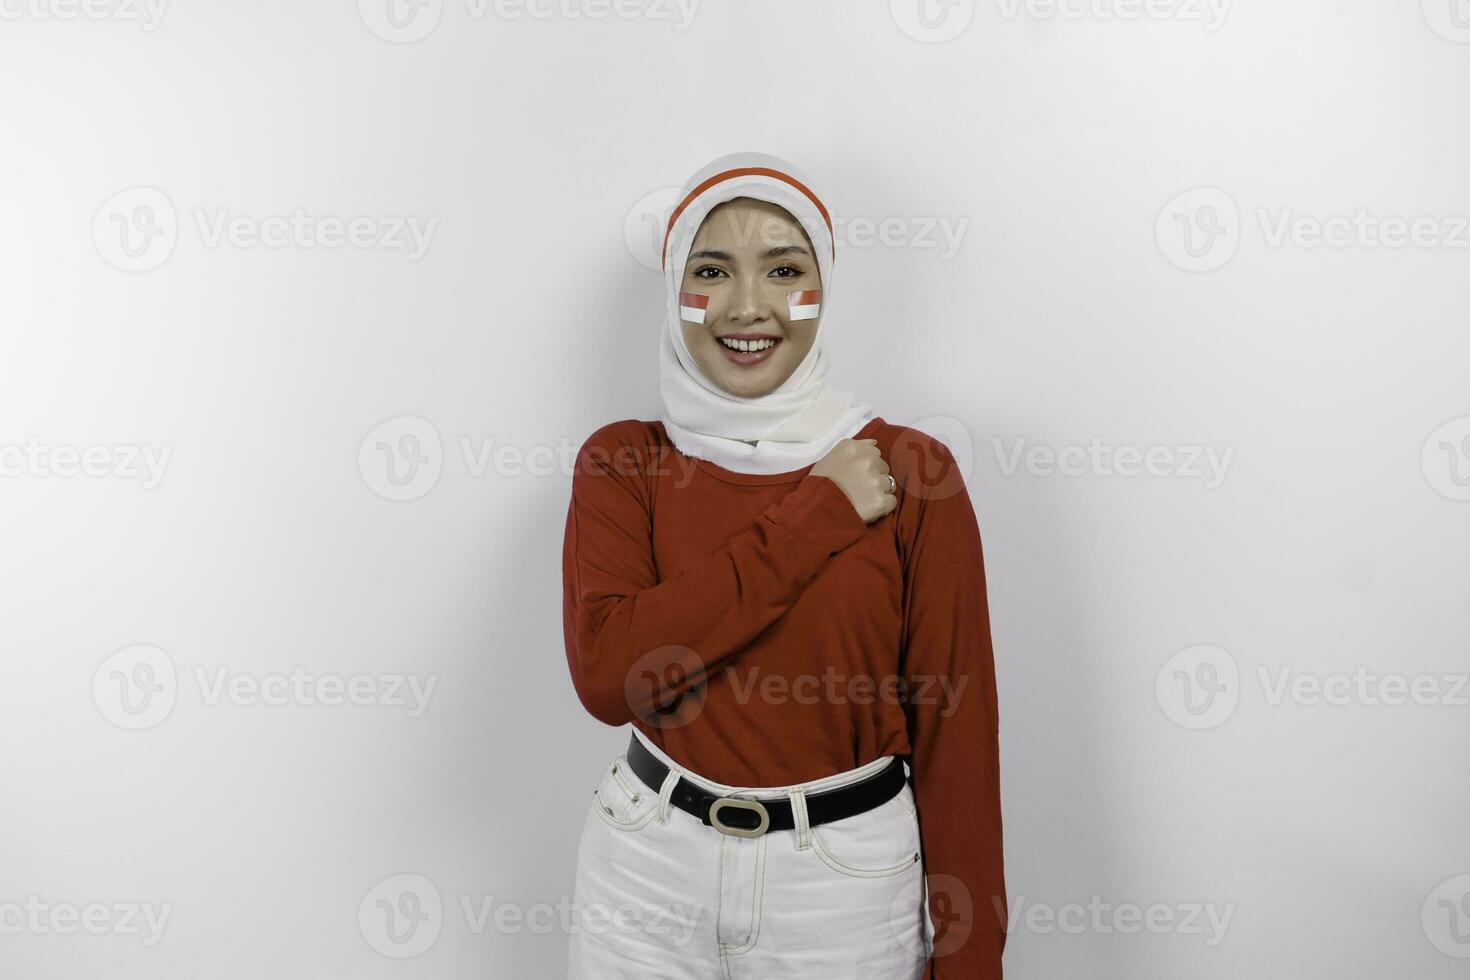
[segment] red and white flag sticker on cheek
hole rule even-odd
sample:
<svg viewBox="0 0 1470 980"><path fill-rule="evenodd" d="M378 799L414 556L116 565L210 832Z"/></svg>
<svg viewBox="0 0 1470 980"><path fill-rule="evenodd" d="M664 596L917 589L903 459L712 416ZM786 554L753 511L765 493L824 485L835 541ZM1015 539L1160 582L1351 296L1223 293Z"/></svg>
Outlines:
<svg viewBox="0 0 1470 980"><path fill-rule="evenodd" d="M816 290L791 291L788 296L789 308L789 319L794 320L813 319L818 317L820 310L821 290Z"/></svg>
<svg viewBox="0 0 1470 980"><path fill-rule="evenodd" d="M710 297L704 295L681 291L679 295L680 311L681 320L703 325Z"/></svg>

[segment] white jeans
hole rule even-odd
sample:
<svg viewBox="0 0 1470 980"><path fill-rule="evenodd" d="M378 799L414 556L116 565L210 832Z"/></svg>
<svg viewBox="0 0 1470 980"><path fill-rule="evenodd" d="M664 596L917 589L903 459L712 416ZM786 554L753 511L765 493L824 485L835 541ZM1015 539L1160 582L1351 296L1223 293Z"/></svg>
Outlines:
<svg viewBox="0 0 1470 980"><path fill-rule="evenodd" d="M635 734L670 770L662 787L645 787L620 755L604 770L592 798L579 845L568 980L769 980L786 977L832 980L917 980L923 973L933 929L927 913L921 844L912 791L907 781L898 796L864 813L812 827L806 823L805 794L843 786L884 769L891 756L822 779L781 787L735 787L709 781L680 766L633 728ZM797 827L751 838L725 834L669 803L669 794L680 776L720 796L735 792L757 799L790 798Z"/></svg>

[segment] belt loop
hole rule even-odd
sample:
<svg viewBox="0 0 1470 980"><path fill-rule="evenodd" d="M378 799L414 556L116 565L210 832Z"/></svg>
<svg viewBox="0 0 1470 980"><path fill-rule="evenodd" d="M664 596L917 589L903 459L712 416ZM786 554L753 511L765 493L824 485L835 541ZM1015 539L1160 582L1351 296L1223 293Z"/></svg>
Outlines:
<svg viewBox="0 0 1470 980"><path fill-rule="evenodd" d="M666 774L659 792L659 820L661 825L667 825L670 814L670 800L675 787L681 777L676 769L670 768Z"/></svg>
<svg viewBox="0 0 1470 980"><path fill-rule="evenodd" d="M795 837L796 850L807 849L810 845L810 831L804 789L797 788L791 790L788 795L792 809L794 828L796 832Z"/></svg>

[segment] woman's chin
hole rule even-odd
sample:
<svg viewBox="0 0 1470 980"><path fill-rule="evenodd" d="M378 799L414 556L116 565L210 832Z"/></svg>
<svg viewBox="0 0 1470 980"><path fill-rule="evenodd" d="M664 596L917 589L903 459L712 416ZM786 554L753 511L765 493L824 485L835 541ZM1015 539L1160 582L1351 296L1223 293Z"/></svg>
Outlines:
<svg viewBox="0 0 1470 980"><path fill-rule="evenodd" d="M714 373L709 375L716 384L728 393L745 398L757 398L769 393L779 386L790 374L790 369L777 362L770 362L746 368L733 368L722 364Z"/></svg>

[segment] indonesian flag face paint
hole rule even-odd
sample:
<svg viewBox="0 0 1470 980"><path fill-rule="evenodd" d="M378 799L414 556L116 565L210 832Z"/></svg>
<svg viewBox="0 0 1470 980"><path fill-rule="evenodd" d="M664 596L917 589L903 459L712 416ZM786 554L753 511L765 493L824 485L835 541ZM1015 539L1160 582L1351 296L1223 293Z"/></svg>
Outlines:
<svg viewBox="0 0 1470 980"><path fill-rule="evenodd" d="M709 296L683 291L679 292L680 314L682 320L697 324L704 324L709 300Z"/></svg>
<svg viewBox="0 0 1470 980"><path fill-rule="evenodd" d="M788 298L790 320L816 319L820 312L821 290L803 290L790 292Z"/></svg>

